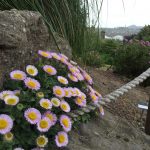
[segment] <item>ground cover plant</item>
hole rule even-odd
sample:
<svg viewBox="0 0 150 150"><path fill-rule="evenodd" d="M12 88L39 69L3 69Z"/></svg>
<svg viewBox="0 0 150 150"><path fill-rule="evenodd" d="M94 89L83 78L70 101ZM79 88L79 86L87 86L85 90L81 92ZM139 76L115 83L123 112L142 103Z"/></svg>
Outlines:
<svg viewBox="0 0 150 150"><path fill-rule="evenodd" d="M89 103L94 102L96 105L101 98L101 94L92 88L93 84L93 80L88 73L78 66L76 62L70 60L64 55L60 53L39 50L38 52L39 56L37 62L33 65L27 65L25 68L26 71L19 70L15 70L11 71L8 80L4 83L3 90L0 94L0 149L18 149L22 150L23 149L27 150L32 149L38 149L42 148L46 149L50 149L52 145L56 145L58 147L62 147L67 145L69 140L68 133L72 128L73 122L71 118L67 115L69 112L85 106ZM104 114L102 106L99 110L102 116Z"/></svg>

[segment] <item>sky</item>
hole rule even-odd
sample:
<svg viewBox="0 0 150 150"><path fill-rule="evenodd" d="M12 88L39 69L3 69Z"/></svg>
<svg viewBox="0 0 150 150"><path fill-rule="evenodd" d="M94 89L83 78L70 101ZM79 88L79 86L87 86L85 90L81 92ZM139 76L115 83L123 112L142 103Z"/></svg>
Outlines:
<svg viewBox="0 0 150 150"><path fill-rule="evenodd" d="M150 0L109 0L104 0L100 16L99 20L101 28L102 27L123 27L127 26L132 25L142 26L150 24ZM124 6L123 8L123 4L122 1L124 1ZM100 5L100 1L102 0L98 0ZM91 15L94 16L96 15Z"/></svg>

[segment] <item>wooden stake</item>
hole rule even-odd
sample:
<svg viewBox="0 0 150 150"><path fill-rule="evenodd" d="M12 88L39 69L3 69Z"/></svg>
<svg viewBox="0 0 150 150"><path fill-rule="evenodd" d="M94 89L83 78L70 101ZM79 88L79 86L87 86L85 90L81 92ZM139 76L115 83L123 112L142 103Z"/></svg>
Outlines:
<svg viewBox="0 0 150 150"><path fill-rule="evenodd" d="M150 135L150 99L149 97L149 101L147 114L145 128L145 133L149 135Z"/></svg>

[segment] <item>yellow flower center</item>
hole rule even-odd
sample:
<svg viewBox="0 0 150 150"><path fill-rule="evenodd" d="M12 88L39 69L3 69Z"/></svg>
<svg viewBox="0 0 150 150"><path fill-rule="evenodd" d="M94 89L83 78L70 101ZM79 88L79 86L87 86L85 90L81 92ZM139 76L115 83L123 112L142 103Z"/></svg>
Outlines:
<svg viewBox="0 0 150 150"><path fill-rule="evenodd" d="M85 75L85 77L88 81L89 80L92 78L88 75Z"/></svg>
<svg viewBox="0 0 150 150"><path fill-rule="evenodd" d="M40 145L45 145L46 143L46 139L43 137L38 137L37 140L37 145L42 146Z"/></svg>
<svg viewBox="0 0 150 150"><path fill-rule="evenodd" d="M53 56L55 59L59 59L60 58L56 55L58 54L54 54Z"/></svg>
<svg viewBox="0 0 150 150"><path fill-rule="evenodd" d="M92 96L91 94L91 98L95 101L97 97L93 94Z"/></svg>
<svg viewBox="0 0 150 150"><path fill-rule="evenodd" d="M67 89L65 92L65 96L68 96L69 95L69 91Z"/></svg>
<svg viewBox="0 0 150 150"><path fill-rule="evenodd" d="M67 105L65 104L61 104L61 108L64 110L67 110Z"/></svg>
<svg viewBox="0 0 150 150"><path fill-rule="evenodd" d="M79 95L81 93L77 90L76 89L76 94Z"/></svg>
<svg viewBox="0 0 150 150"><path fill-rule="evenodd" d="M4 136L5 140L9 141L13 139L13 135L10 131L8 134L7 132Z"/></svg>
<svg viewBox="0 0 150 150"><path fill-rule="evenodd" d="M10 99L7 99L7 103L10 105L12 105L16 103L16 99L12 98L8 98Z"/></svg>
<svg viewBox="0 0 150 150"><path fill-rule="evenodd" d="M4 119L0 119L0 130L7 128L8 124L8 122Z"/></svg>
<svg viewBox="0 0 150 150"><path fill-rule="evenodd" d="M65 136L61 134L58 136L58 139L59 143L64 143L65 141Z"/></svg>
<svg viewBox="0 0 150 150"><path fill-rule="evenodd" d="M31 112L28 114L28 118L32 120L38 119L37 118L37 116L35 112Z"/></svg>
<svg viewBox="0 0 150 150"><path fill-rule="evenodd" d="M70 68L71 73L72 72L75 72L76 71L75 68Z"/></svg>
<svg viewBox="0 0 150 150"><path fill-rule="evenodd" d="M63 62L65 62L65 58L63 58L59 59Z"/></svg>
<svg viewBox="0 0 150 150"><path fill-rule="evenodd" d="M19 73L17 73L12 76L16 79L22 79L23 77L23 75Z"/></svg>
<svg viewBox="0 0 150 150"><path fill-rule="evenodd" d="M64 84L66 83L66 80L62 78L60 78L59 81L60 82Z"/></svg>
<svg viewBox="0 0 150 150"><path fill-rule="evenodd" d="M75 80L75 77L71 75L71 77L70 75L71 80Z"/></svg>
<svg viewBox="0 0 150 150"><path fill-rule="evenodd" d="M53 73L53 69L52 68L48 68L47 67L46 72L51 73Z"/></svg>
<svg viewBox="0 0 150 150"><path fill-rule="evenodd" d="M45 57L48 57L49 55L49 54L45 52L41 52L41 55Z"/></svg>
<svg viewBox="0 0 150 150"><path fill-rule="evenodd" d="M69 127L69 122L67 118L65 118L62 120L62 124L67 128Z"/></svg>
<svg viewBox="0 0 150 150"><path fill-rule="evenodd" d="M84 100L85 98L85 96L83 95L81 95L81 99Z"/></svg>
<svg viewBox="0 0 150 150"><path fill-rule="evenodd" d="M81 104L82 103L82 99L80 99L79 96L76 100L78 104Z"/></svg>
<svg viewBox="0 0 150 150"><path fill-rule="evenodd" d="M50 108L49 107L49 103L47 101L43 101L45 102L42 102L41 106L46 109Z"/></svg>
<svg viewBox="0 0 150 150"><path fill-rule="evenodd" d="M40 126L43 130L44 129L48 127L48 122L45 120L41 120L40 122Z"/></svg>
<svg viewBox="0 0 150 150"><path fill-rule="evenodd" d="M57 106L59 105L59 102L56 100L52 100L52 103Z"/></svg>
<svg viewBox="0 0 150 150"><path fill-rule="evenodd" d="M36 83L33 81L28 81L27 85L31 88L36 88Z"/></svg>
<svg viewBox="0 0 150 150"><path fill-rule="evenodd" d="M46 117L48 117L52 122L53 120L53 115L51 114L47 114Z"/></svg>
<svg viewBox="0 0 150 150"><path fill-rule="evenodd" d="M27 70L28 74L29 74L33 75L35 71L33 71L35 70L31 68Z"/></svg>
<svg viewBox="0 0 150 150"><path fill-rule="evenodd" d="M55 92L57 95L61 95L62 93L61 89L56 89Z"/></svg>

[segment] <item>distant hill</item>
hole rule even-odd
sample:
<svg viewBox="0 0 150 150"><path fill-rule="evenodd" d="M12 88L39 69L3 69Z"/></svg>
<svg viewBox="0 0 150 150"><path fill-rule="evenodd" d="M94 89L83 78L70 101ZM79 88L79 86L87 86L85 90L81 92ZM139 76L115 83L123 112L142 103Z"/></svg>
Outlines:
<svg viewBox="0 0 150 150"><path fill-rule="evenodd" d="M102 31L103 29L106 33L106 36L113 37L119 35L124 36L129 35L136 34L140 32L141 28L142 28L144 27L133 25L126 27L109 28L102 28Z"/></svg>

